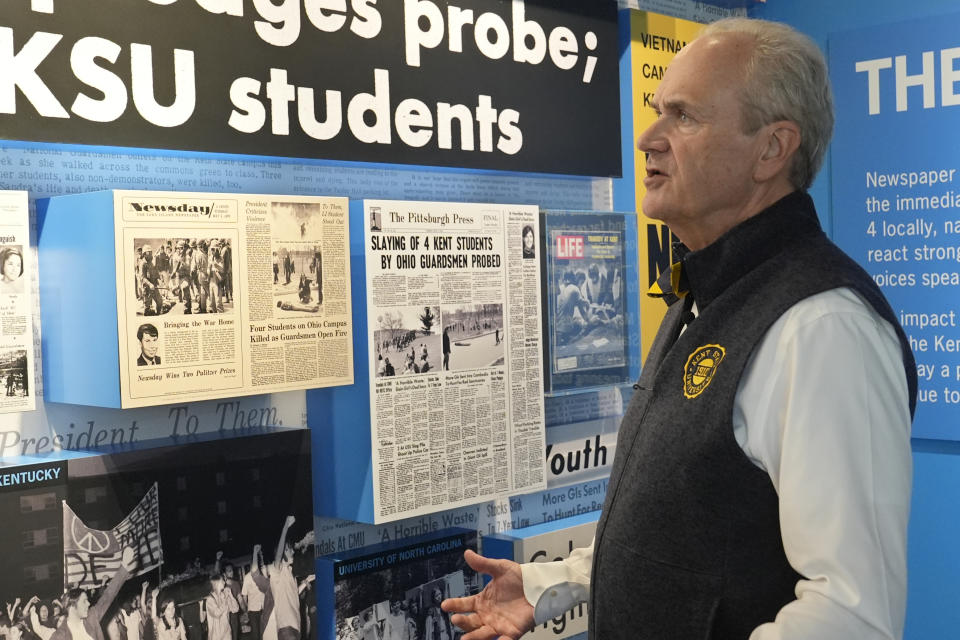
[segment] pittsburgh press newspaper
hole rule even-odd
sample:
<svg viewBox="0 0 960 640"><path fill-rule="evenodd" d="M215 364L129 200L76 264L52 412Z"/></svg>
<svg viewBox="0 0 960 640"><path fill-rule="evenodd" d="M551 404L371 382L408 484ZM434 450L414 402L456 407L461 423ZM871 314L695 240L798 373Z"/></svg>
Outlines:
<svg viewBox="0 0 960 640"><path fill-rule="evenodd" d="M242 194L115 191L114 201L121 384L121 399L123 408L347 384L353 381L349 258L348 207L347 198Z"/></svg>
<svg viewBox="0 0 960 640"><path fill-rule="evenodd" d="M505 495L545 488L540 283L538 209L533 206L390 201L364 201L374 503L377 523L419 515Z"/></svg>

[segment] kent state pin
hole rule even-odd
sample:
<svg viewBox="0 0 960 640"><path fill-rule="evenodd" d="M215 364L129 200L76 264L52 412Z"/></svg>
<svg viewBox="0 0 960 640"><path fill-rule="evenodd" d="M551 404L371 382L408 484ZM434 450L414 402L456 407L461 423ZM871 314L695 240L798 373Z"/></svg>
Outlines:
<svg viewBox="0 0 960 640"><path fill-rule="evenodd" d="M721 345L709 344L697 348L690 354L685 365L683 377L684 389L684 396L689 399L693 399L702 393L711 382L720 363L725 355L725 350Z"/></svg>

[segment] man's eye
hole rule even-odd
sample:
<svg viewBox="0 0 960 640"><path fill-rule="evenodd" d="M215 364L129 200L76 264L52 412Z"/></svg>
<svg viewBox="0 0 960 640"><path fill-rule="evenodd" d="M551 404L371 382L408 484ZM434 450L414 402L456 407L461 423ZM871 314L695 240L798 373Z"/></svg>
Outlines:
<svg viewBox="0 0 960 640"><path fill-rule="evenodd" d="M689 121L689 117L686 113L681 111L680 113L679 111L678 117L679 121L685 123Z"/></svg>

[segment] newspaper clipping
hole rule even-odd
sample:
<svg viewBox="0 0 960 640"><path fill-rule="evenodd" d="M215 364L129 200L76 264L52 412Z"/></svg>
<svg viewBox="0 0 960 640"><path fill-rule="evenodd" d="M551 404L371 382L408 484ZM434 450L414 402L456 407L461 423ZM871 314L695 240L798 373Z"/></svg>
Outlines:
<svg viewBox="0 0 960 640"><path fill-rule="evenodd" d="M0 413L26 411L35 409L35 395L31 384L34 378L33 308L31 279L25 254L29 247L29 216L27 191L0 191Z"/></svg>
<svg viewBox="0 0 960 640"><path fill-rule="evenodd" d="M347 200L343 198L234 194L116 191L115 204L118 310L122 404L124 408L194 400L347 384L353 382Z"/></svg>
<svg viewBox="0 0 960 640"><path fill-rule="evenodd" d="M538 237L538 210L534 206L376 201L365 201L365 217L374 497L375 520L384 522L491 499L497 496L545 488L540 285L540 264L533 239Z"/></svg>

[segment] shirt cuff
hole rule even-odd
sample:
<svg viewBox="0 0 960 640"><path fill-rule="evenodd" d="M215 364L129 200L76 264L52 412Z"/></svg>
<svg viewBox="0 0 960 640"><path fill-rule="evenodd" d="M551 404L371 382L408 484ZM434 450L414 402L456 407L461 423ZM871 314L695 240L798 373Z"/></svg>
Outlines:
<svg viewBox="0 0 960 640"><path fill-rule="evenodd" d="M573 575L569 567L562 561L554 562L538 562L521 564L521 568L525 598L534 608L534 620L537 625L545 623L564 614L577 605L588 600L589 594L589 582L584 582L581 575Z"/></svg>

